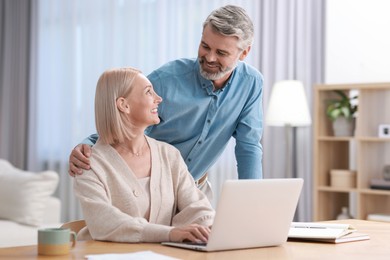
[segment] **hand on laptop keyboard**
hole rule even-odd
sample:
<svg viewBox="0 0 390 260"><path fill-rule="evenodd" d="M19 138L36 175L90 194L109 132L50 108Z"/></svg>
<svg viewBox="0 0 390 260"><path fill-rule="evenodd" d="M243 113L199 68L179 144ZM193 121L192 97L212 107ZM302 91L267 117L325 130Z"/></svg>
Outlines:
<svg viewBox="0 0 390 260"><path fill-rule="evenodd" d="M209 227L202 226L197 224L191 224L191 225L180 227L176 227L171 230L169 236L170 241L173 242L180 242L187 241L199 243L206 243L208 239L210 232L211 231Z"/></svg>

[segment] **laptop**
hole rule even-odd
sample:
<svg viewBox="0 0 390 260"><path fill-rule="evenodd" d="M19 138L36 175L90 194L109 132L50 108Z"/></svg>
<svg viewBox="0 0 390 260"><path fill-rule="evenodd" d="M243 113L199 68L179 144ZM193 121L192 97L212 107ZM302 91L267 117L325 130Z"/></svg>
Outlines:
<svg viewBox="0 0 390 260"><path fill-rule="evenodd" d="M249 180L228 180L224 183L217 207L215 218L207 244L163 242L163 245L208 252L215 251L276 246L283 244L287 241L289 231L295 212L303 184L303 179L271 179Z"/></svg>

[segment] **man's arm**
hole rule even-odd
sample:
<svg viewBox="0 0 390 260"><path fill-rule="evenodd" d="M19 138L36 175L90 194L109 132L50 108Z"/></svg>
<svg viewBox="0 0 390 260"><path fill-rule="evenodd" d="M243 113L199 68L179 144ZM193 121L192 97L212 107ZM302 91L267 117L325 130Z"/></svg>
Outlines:
<svg viewBox="0 0 390 260"><path fill-rule="evenodd" d="M255 82L255 84L260 84L260 88L254 88L257 90L253 94L241 113L238 125L233 136L236 140L235 155L236 155L238 175L239 179L259 179L263 177L262 168L262 163L263 151L261 143L263 128L262 92L262 82Z"/></svg>
<svg viewBox="0 0 390 260"><path fill-rule="evenodd" d="M263 153L261 144L255 145L247 143L236 141L236 149L235 153L237 162L238 174L239 179L259 179L263 178L262 167L262 157Z"/></svg>
<svg viewBox="0 0 390 260"><path fill-rule="evenodd" d="M89 136L82 141L81 144L88 144L90 146L94 146L92 145L96 144L98 137L99 137L98 134L93 134Z"/></svg>
<svg viewBox="0 0 390 260"><path fill-rule="evenodd" d="M84 168L86 170L90 169L90 162L89 158L91 155L92 149L91 151L91 146L92 146L97 142L98 136L97 134L93 134L88 137L82 141L82 143L76 146L72 151L69 157L69 174L73 177L77 174L82 174Z"/></svg>

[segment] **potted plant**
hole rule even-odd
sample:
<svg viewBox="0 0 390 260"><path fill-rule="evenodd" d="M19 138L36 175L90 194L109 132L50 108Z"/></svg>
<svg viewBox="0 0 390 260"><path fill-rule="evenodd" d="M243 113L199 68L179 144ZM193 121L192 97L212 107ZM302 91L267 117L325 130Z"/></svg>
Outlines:
<svg viewBox="0 0 390 260"><path fill-rule="evenodd" d="M352 136L354 132L355 124L355 117L358 107L352 100L357 99L357 96L350 97L344 92L340 90L336 90L334 91L340 98L328 100L328 104L327 108L326 113L328 117L332 122L333 130L335 136Z"/></svg>

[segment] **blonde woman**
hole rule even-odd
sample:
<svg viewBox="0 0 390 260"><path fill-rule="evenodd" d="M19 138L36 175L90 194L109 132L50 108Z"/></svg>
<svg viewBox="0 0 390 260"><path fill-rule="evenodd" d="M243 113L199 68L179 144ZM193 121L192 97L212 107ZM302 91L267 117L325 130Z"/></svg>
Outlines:
<svg viewBox="0 0 390 260"><path fill-rule="evenodd" d="M105 71L98 80L95 99L95 116L96 126L99 137L91 156L91 169L80 175L76 175L74 181L74 190L80 202L87 225L78 235L79 239L90 239L121 242L153 242L172 241L179 242L187 240L194 242L207 242L214 215L214 211L207 198L196 186L194 180L188 171L179 151L171 145L146 136L144 132L147 127L159 123L158 106L162 102L162 98L156 94L150 81L139 71L133 68L121 68Z"/></svg>

